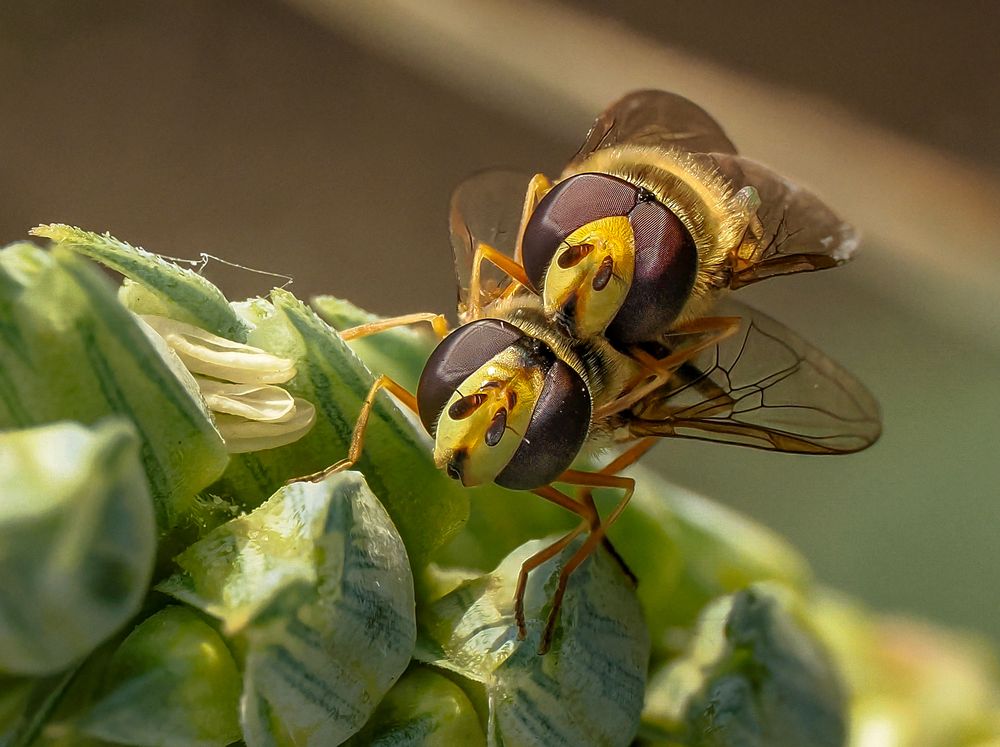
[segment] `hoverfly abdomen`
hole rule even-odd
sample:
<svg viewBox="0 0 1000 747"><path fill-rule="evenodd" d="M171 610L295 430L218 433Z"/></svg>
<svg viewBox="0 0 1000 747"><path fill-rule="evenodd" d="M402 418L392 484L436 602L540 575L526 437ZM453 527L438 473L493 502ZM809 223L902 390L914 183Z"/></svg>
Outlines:
<svg viewBox="0 0 1000 747"><path fill-rule="evenodd" d="M530 489L546 485L569 467L587 439L592 408L590 391L583 377L574 367L559 357L547 343L500 319L486 318L465 324L440 343L427 361L418 386L417 405L423 425L435 439L435 461L467 486L493 481L512 489Z"/></svg>
<svg viewBox="0 0 1000 747"><path fill-rule="evenodd" d="M646 190L608 174L584 173L571 176L556 185L539 203L526 224L522 244L522 259L527 276L543 296L546 316L577 337L584 338L605 334L615 344L654 339L667 330L681 312L695 282L699 255L690 233L676 216Z"/></svg>

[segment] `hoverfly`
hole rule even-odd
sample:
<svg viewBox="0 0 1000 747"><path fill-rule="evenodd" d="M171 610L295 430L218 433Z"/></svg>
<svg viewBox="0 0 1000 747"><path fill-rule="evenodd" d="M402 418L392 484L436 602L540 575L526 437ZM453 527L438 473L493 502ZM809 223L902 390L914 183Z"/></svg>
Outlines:
<svg viewBox="0 0 1000 747"><path fill-rule="evenodd" d="M349 467L360 457L365 425L378 391L385 388L416 413L435 440L434 462L468 487L488 482L532 492L580 516L579 526L523 564L513 602L519 638L526 637L523 596L528 573L586 532L587 537L563 567L541 639L540 653L547 650L569 576L597 547L628 502L635 482L619 474L662 437L696 438L793 453L842 454L871 446L881 431L877 404L860 381L776 321L723 296L730 290L773 276L828 268L847 262L858 244L854 231L812 194L737 153L719 125L699 107L679 96L654 90L626 94L599 116L582 146L556 181L493 170L468 179L453 194L450 221L459 287L459 326L449 333L440 314L414 314L358 327L341 333L347 340L402 324L430 321L442 339L425 364L415 396L385 376L378 377L363 404L347 457L318 476ZM621 443L624 451L596 472L571 468L578 455ZM622 499L602 521L590 492L600 487L621 489ZM554 482L579 488L576 498L557 489Z"/></svg>

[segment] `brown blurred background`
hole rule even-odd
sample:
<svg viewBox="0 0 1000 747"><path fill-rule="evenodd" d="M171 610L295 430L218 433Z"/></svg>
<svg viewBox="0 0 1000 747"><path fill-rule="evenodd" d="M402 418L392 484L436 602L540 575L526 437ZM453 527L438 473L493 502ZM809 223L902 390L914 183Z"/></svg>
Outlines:
<svg viewBox="0 0 1000 747"><path fill-rule="evenodd" d="M452 186L475 170L496 164L557 173L601 107L631 88L653 86L685 93L718 117L742 151L808 183L865 230L865 254L837 272L777 280L741 292L859 373L883 403L886 435L873 450L842 459L798 458L696 443L664 443L651 457L670 478L744 511L786 535L811 559L819 576L882 609L910 611L1000 637L1000 397L1000 241L999 12L991 2L811 3L807 15L791 0L762 4L711 4L629 0L609 5L593 1L409 0L357 3L316 0L177 0L170 2L39 0L0 4L0 243L20 239L36 223L58 221L103 231L169 256L192 257L204 251L255 268L288 274L299 296L332 292L383 314L451 309L455 301L445 213ZM267 292L269 278L212 264L206 272L234 298Z"/></svg>

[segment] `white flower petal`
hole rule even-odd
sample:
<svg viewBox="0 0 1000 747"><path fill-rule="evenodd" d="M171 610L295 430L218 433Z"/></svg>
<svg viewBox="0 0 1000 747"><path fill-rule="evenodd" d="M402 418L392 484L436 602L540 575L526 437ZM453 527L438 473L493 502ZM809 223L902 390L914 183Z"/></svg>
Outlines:
<svg viewBox="0 0 1000 747"><path fill-rule="evenodd" d="M193 325L154 315L143 315L143 319L163 338L191 372L239 383L254 383L273 384L286 382L296 375L294 361L271 354L261 349L214 335Z"/></svg>
<svg viewBox="0 0 1000 747"><path fill-rule="evenodd" d="M243 453L274 448L292 443L306 434L311 428L315 419L315 409L311 402L295 397L295 408L292 417L282 422L266 422L251 420L232 415L220 414L215 416L216 425L225 440L228 453Z"/></svg>
<svg viewBox="0 0 1000 747"><path fill-rule="evenodd" d="M249 384L237 384L218 381L201 377L195 377L207 404L213 412L239 416L250 420L272 422L283 422L294 417L296 407L294 397L284 389L273 385Z"/></svg>

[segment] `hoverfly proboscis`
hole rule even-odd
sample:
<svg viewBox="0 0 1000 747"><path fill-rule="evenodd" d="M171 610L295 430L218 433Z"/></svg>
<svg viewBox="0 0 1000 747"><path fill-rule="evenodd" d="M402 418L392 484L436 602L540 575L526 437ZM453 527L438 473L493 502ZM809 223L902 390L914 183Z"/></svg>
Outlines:
<svg viewBox="0 0 1000 747"><path fill-rule="evenodd" d="M466 180L453 194L450 219L459 289L459 326L449 333L440 314L414 314L364 325L341 333L348 340L404 324L430 321L441 340L426 363L415 395L384 375L376 379L361 409L347 457L311 479L353 466L361 454L365 425L378 392L385 388L417 414L434 441L434 463L467 486L490 482L535 494L580 516L579 526L523 563L513 603L519 639L526 636L523 597L528 574L586 532L586 538L563 565L538 652L547 651L569 576L601 543L633 493L634 481L620 474L662 437L695 438L792 453L841 455L868 447L881 433L878 406L866 388L843 368L776 321L726 297L729 291L772 276L830 268L848 261L858 245L855 233L814 195L759 164L739 156L719 125L704 111L679 95L639 90L623 97L598 117L584 144L557 179L492 170ZM580 453L625 443L623 451L596 472L571 468ZM596 488L618 488L623 496L603 520L590 493ZM578 488L574 497L555 487L556 483Z"/></svg>

